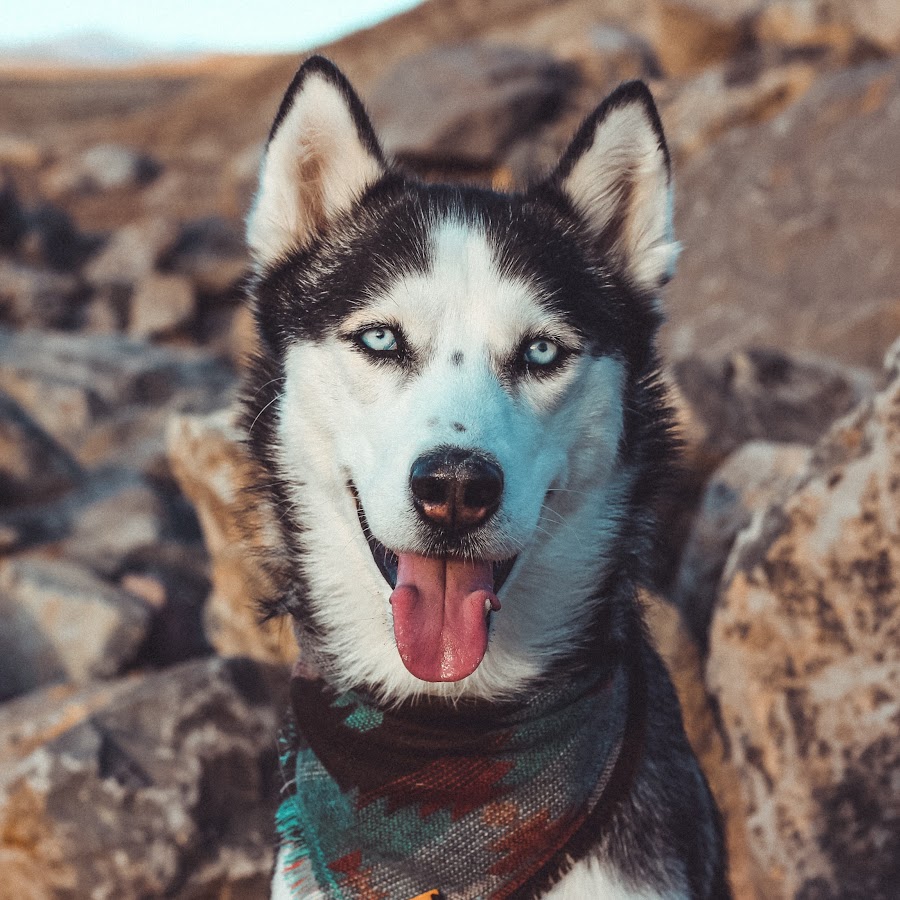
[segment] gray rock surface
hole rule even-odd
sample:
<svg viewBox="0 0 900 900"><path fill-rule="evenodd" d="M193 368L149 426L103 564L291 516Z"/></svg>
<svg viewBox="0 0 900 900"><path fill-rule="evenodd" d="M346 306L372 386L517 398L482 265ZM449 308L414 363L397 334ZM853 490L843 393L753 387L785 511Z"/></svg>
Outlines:
<svg viewBox="0 0 900 900"><path fill-rule="evenodd" d="M888 62L846 71L820 80L801 100L765 124L734 129L687 164L678 176L675 232L684 247L677 274L666 293L670 321L665 334L665 344L676 357L699 351L720 352L755 345L814 352L877 370L887 346L900 331L900 256L896 252L896 237L900 230L900 153L900 63Z"/></svg>
<svg viewBox="0 0 900 900"><path fill-rule="evenodd" d="M411 164L483 167L496 164L511 145L558 116L567 96L577 84L576 70L545 53L518 47L465 43L431 50L403 61L375 85L366 98L386 151Z"/></svg>
<svg viewBox="0 0 900 900"><path fill-rule="evenodd" d="M900 879L900 744L897 740L900 703L900 341L889 357L889 385L839 422L817 446L797 486L787 499L770 505L737 539L713 621L706 682L716 698L732 761L740 774L743 809L757 890L761 897L894 898Z"/></svg>
<svg viewBox="0 0 900 900"><path fill-rule="evenodd" d="M63 708L54 715L43 712L46 727L35 735L29 728L34 712L30 697L18 702L4 715L7 729L18 729L26 738L6 751L11 762L0 767L0 882L10 896L27 897L30 890L43 898L232 897L251 900L267 898L273 851L273 815L277 800L275 735L285 697L286 672L241 660L212 659L178 666L108 694L64 697L51 704Z"/></svg>
<svg viewBox="0 0 900 900"><path fill-rule="evenodd" d="M118 674L134 661L149 629L151 610L146 602L101 580L87 570L68 562L43 560L12 560L0 564L0 698L9 698L44 684L60 681L83 681L95 677L108 677Z"/></svg>
<svg viewBox="0 0 900 900"><path fill-rule="evenodd" d="M30 331L15 332L0 328L0 387L21 404L36 421L65 446L76 451L90 429L104 419L131 406L146 408L172 403L208 408L211 401L217 406L233 386L234 378L229 368L208 354L195 350L157 347L111 335L94 336Z"/></svg>
<svg viewBox="0 0 900 900"><path fill-rule="evenodd" d="M56 193L106 191L125 188L139 188L153 180L161 171L161 165L144 151L115 144L99 144L89 148L75 158L62 161L47 177L47 187Z"/></svg>
<svg viewBox="0 0 900 900"><path fill-rule="evenodd" d="M673 364L672 371L687 422L688 452L701 458L707 466L716 466L729 454L749 440L813 444L838 417L846 413L873 390L874 377L866 371L838 364L826 359L793 355L773 350L749 349L721 355L706 354L680 359Z"/></svg>
<svg viewBox="0 0 900 900"><path fill-rule="evenodd" d="M236 223L218 215L186 223L181 229L174 245L162 263L165 270L181 274L189 278L198 292L204 295L219 295L230 291L249 267L249 260L242 228ZM258 154L253 168L254 176L258 169L259 159Z"/></svg>
<svg viewBox="0 0 900 900"><path fill-rule="evenodd" d="M751 522L754 512L761 510L786 493L805 465L810 455L810 447L800 444L782 444L764 441L749 441L729 456L713 474L705 488L681 560L672 595L673 602L679 607L696 644L703 650L707 647L709 625L723 571L736 536Z"/></svg>

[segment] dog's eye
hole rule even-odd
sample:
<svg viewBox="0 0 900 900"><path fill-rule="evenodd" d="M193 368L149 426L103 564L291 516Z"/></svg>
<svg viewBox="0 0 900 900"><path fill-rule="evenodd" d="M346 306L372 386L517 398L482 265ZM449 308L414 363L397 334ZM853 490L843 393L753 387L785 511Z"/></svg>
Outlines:
<svg viewBox="0 0 900 900"><path fill-rule="evenodd" d="M560 354L560 349L558 345L549 339L541 338L529 342L523 351L523 357L526 363L531 366L541 367L548 366L556 362Z"/></svg>
<svg viewBox="0 0 900 900"><path fill-rule="evenodd" d="M366 330L360 333L357 338L360 344L367 349L376 353L385 354L396 353L398 349L398 342L395 333L390 328L384 327L374 327Z"/></svg>

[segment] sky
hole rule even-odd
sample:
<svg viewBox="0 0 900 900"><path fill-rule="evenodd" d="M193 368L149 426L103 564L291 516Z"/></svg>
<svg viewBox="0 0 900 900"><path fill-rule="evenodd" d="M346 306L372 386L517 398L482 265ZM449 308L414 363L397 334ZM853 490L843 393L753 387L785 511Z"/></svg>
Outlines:
<svg viewBox="0 0 900 900"><path fill-rule="evenodd" d="M3 0L0 30L0 44L7 46L41 42L86 32L106 32L116 37L168 50L291 51L308 48L416 5L417 0L254 0L238 3L227 0L145 0L139 3L128 0L33 0L22 2Z"/></svg>

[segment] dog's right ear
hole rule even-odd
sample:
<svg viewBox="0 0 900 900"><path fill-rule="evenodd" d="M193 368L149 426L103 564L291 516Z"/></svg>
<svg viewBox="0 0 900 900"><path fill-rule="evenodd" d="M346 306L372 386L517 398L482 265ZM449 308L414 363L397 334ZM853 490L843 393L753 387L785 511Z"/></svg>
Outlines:
<svg viewBox="0 0 900 900"><path fill-rule="evenodd" d="M247 241L258 267L273 263L290 251L307 245L355 202L385 171L384 158L363 105L345 77L331 62L315 55L301 66L284 96L270 133L261 167L258 193L247 221Z"/></svg>

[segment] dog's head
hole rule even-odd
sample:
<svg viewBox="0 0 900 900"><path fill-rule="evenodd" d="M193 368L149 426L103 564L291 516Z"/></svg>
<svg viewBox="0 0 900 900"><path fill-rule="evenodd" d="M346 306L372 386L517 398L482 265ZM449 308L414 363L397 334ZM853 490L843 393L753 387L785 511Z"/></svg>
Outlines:
<svg viewBox="0 0 900 900"><path fill-rule="evenodd" d="M506 194L470 187L420 184L389 167L360 101L338 69L319 57L301 67L280 106L267 147L247 234L256 264L256 313L264 351L258 394L249 402L250 441L276 487L277 512L296 550L305 593L300 610L338 682L369 684L397 698L418 691L494 695L516 689L582 641L616 541L634 510L635 448L655 367L656 293L672 269L677 248L672 239L669 161L658 116L646 86L635 81L616 90L585 123L552 175L524 193Z"/></svg>

